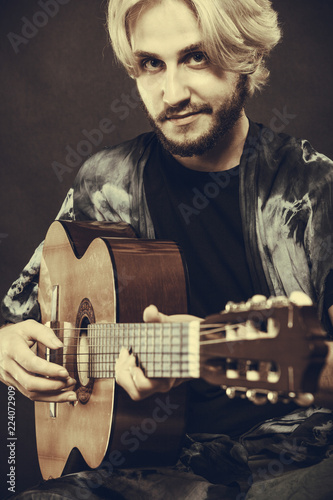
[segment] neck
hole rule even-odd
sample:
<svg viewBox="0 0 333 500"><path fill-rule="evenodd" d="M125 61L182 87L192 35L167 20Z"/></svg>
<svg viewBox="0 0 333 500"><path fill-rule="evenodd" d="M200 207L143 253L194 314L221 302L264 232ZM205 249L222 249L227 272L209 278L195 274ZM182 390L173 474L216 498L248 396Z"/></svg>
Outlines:
<svg viewBox="0 0 333 500"><path fill-rule="evenodd" d="M249 128L249 122L243 109L240 117L234 126L217 144L213 149L200 156L186 157L175 156L175 159L185 167L194 170L201 171L214 172L228 170L239 165Z"/></svg>
<svg viewBox="0 0 333 500"><path fill-rule="evenodd" d="M179 323L143 323L135 324L100 323L88 325L88 335L87 348L80 337L80 365L92 378L115 378L115 362L119 355L121 346L132 349L140 360L140 365L144 370L147 377L198 378L200 374L200 321L195 320L191 322Z"/></svg>

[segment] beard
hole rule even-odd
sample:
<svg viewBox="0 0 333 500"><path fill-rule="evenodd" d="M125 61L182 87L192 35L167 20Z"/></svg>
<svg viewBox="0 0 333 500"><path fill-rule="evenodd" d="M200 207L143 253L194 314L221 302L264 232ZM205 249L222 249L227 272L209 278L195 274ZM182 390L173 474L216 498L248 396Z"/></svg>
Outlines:
<svg viewBox="0 0 333 500"><path fill-rule="evenodd" d="M173 155L181 157L186 157L201 156L208 151L214 148L218 142L226 136L232 129L240 117L246 100L248 96L247 75L240 75L237 85L233 94L229 100L225 102L214 112L212 107L208 104L199 105L191 104L187 101L176 106L168 108L154 119L150 114L143 102L143 107L151 126L155 132L160 142L167 151ZM164 123L175 115L184 111L192 113L201 113L210 115L214 118L209 130L198 137L192 140L185 138L182 142L169 139L163 132L160 125ZM186 135L186 132L190 130L191 124L182 127L182 133Z"/></svg>

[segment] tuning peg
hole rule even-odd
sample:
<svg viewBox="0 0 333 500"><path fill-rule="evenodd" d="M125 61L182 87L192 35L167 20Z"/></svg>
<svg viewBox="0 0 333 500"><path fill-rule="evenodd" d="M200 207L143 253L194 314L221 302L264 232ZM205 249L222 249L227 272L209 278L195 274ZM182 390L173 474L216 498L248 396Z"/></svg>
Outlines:
<svg viewBox="0 0 333 500"><path fill-rule="evenodd" d="M278 402L279 398L278 392L274 391L269 391L267 395L267 399L270 403L275 404Z"/></svg>
<svg viewBox="0 0 333 500"><path fill-rule="evenodd" d="M298 306L309 306L313 305L313 303L311 299L308 295L301 291L295 291L291 293L289 298L290 302L291 302Z"/></svg>
<svg viewBox="0 0 333 500"><path fill-rule="evenodd" d="M226 395L227 395L229 399L233 399L237 397L244 399L246 396L246 392L247 392L245 388L237 387L227 387L226 390Z"/></svg>
<svg viewBox="0 0 333 500"><path fill-rule="evenodd" d="M283 295L279 296L271 296L267 301L266 306L269 308L280 306L288 306L289 304L289 299L285 296L281 296Z"/></svg>
<svg viewBox="0 0 333 500"><path fill-rule="evenodd" d="M229 312L233 311L236 306L236 303L231 301L227 302L227 303L225 307L225 312Z"/></svg>
<svg viewBox="0 0 333 500"><path fill-rule="evenodd" d="M246 311L250 309L250 304L247 302L243 302L245 301L237 303L234 302L230 301L226 304L225 309L225 311L221 311L221 313L225 312L229 313L230 312L241 312Z"/></svg>
<svg viewBox="0 0 333 500"><path fill-rule="evenodd" d="M258 305L265 305L265 304L267 301L267 297L263 295L258 294L256 295L255 295L246 302L251 306Z"/></svg>
<svg viewBox="0 0 333 500"><path fill-rule="evenodd" d="M259 367L258 362L254 362L249 360L246 363L246 376L247 380L252 381L256 381L260 380L260 378Z"/></svg>
<svg viewBox="0 0 333 500"><path fill-rule="evenodd" d="M235 379L239 377L238 366L237 361L229 358L227 359L226 360L226 376L231 379Z"/></svg>
<svg viewBox="0 0 333 500"><path fill-rule="evenodd" d="M267 393L258 391L251 389L246 391L246 397L255 404L258 405L262 405L267 403L267 398L268 400Z"/></svg>
<svg viewBox="0 0 333 500"><path fill-rule="evenodd" d="M267 377L267 381L270 383L277 383L280 379L280 370L278 365L274 362L270 362L268 368Z"/></svg>
<svg viewBox="0 0 333 500"><path fill-rule="evenodd" d="M296 395L296 401L299 406L306 407L312 405L314 402L314 395L311 393L300 393Z"/></svg>

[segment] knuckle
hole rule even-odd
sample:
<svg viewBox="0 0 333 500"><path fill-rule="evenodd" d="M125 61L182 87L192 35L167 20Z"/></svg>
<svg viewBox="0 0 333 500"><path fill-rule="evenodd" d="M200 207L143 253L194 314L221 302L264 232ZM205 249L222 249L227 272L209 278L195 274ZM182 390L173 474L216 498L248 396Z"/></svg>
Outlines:
<svg viewBox="0 0 333 500"><path fill-rule="evenodd" d="M1 370L0 373L0 380L4 382L7 386L7 384L12 385L11 383L11 379L7 371L5 370Z"/></svg>
<svg viewBox="0 0 333 500"><path fill-rule="evenodd" d="M25 390L28 394L33 394L34 388L32 386L31 382L28 381L23 384L23 386Z"/></svg>
<svg viewBox="0 0 333 500"><path fill-rule="evenodd" d="M133 401L140 401L142 399L140 394L137 392L130 391L129 394L129 395Z"/></svg>
<svg viewBox="0 0 333 500"><path fill-rule="evenodd" d="M7 375L10 373L10 365L9 361L8 356L4 356L1 360L1 368L3 369L0 371Z"/></svg>
<svg viewBox="0 0 333 500"><path fill-rule="evenodd" d="M36 323L36 321L32 319L28 319L23 323L25 327L30 329L30 328L34 327L34 326Z"/></svg>
<svg viewBox="0 0 333 500"><path fill-rule="evenodd" d="M29 371L34 372L36 371L37 372L43 368L44 366L44 361L41 357L34 355L29 361L29 368L28 366Z"/></svg>

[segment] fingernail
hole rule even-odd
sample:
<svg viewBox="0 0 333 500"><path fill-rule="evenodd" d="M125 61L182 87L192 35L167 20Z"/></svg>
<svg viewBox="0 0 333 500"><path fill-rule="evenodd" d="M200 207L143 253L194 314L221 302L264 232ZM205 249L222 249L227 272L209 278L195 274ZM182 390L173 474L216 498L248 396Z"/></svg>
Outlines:
<svg viewBox="0 0 333 500"><path fill-rule="evenodd" d="M61 370L60 369L58 373L59 375L59 376L63 377L67 377L65 378L69 377L69 374L67 370L63 368Z"/></svg>
<svg viewBox="0 0 333 500"><path fill-rule="evenodd" d="M73 401L77 400L77 397L75 393L70 394L68 396L68 400Z"/></svg>
<svg viewBox="0 0 333 500"><path fill-rule="evenodd" d="M123 346L122 346L119 353L119 359L123 359L128 353L128 350Z"/></svg>
<svg viewBox="0 0 333 500"><path fill-rule="evenodd" d="M66 385L69 386L74 385L76 384L76 380L70 377L67 379Z"/></svg>

